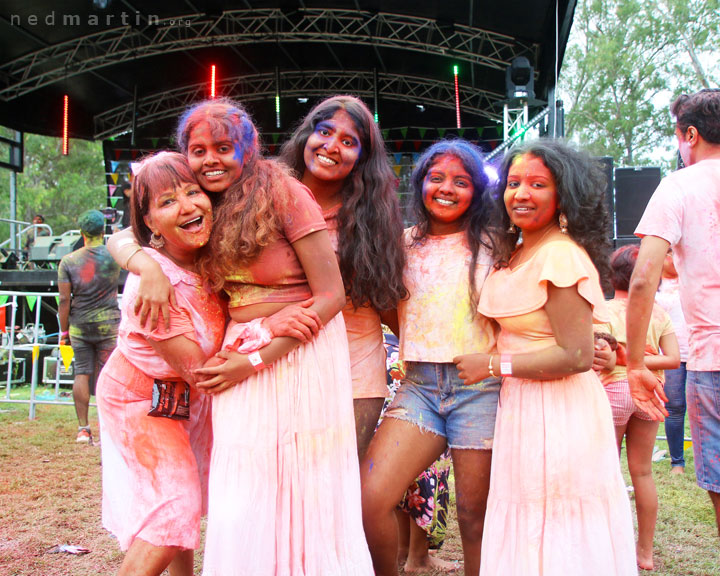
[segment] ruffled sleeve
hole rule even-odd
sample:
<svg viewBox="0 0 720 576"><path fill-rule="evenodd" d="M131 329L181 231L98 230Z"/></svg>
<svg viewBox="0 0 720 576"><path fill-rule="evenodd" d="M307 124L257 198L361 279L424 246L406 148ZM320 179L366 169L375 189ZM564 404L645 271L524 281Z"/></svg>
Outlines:
<svg viewBox="0 0 720 576"><path fill-rule="evenodd" d="M549 283L562 288L569 287L577 285L579 294L590 303L593 310L593 321L597 323L608 322L609 318L597 271L583 248L569 240L553 240L542 246L532 258L514 269L506 268L494 271L484 285L477 311L486 316L497 318L519 316L541 309L547 303L547 287Z"/></svg>

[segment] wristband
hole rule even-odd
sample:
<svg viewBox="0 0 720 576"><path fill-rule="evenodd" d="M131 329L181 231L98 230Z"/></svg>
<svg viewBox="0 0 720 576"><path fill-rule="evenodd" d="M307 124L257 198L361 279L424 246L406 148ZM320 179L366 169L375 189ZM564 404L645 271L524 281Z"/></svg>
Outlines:
<svg viewBox="0 0 720 576"><path fill-rule="evenodd" d="M496 376L493 369L493 355L490 355L488 366L488 368L490 376L495 377L497 377Z"/></svg>
<svg viewBox="0 0 720 576"><path fill-rule="evenodd" d="M258 351L254 351L248 355L248 359L251 364L257 372L268 367L264 364L263 360Z"/></svg>
<svg viewBox="0 0 720 576"><path fill-rule="evenodd" d="M69 333L69 331L63 331L59 334L62 336L67 336Z"/></svg>
<svg viewBox="0 0 720 576"><path fill-rule="evenodd" d="M500 370L501 376L508 376L512 375L512 355L501 354Z"/></svg>

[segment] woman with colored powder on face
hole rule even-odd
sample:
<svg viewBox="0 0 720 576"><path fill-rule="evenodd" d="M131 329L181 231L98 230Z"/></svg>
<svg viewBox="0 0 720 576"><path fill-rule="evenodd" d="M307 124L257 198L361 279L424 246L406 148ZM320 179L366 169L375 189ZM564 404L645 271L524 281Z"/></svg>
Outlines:
<svg viewBox="0 0 720 576"><path fill-rule="evenodd" d="M99 377L97 397L102 436L103 476L103 525L116 536L121 548L127 551L119 571L120 575L159 575L167 568L172 576L189 576L193 574L193 551L200 544L200 516L206 508L207 481L212 439L210 398L197 390L195 370L220 349L226 322L225 306L218 297L205 290L195 264L196 252L208 241L212 224L212 210L210 200L198 185L185 157L178 153L161 152L143 161L134 181L132 199L132 230L145 255L162 266L175 289L176 302L169 310L172 330L142 328L132 310L140 279L131 273L125 284L122 315L117 346ZM149 417L154 381L175 388L178 395L185 393L185 383L189 383L189 419Z"/></svg>
<svg viewBox="0 0 720 576"><path fill-rule="evenodd" d="M450 446L455 473L456 501L466 574L478 574L499 387L499 379L491 377L474 385L464 386L452 359L458 355L479 351L490 353L495 350L495 329L490 321L474 312L478 293L492 264L490 253L492 241L488 231L490 207L485 197L487 182L481 152L465 140L448 140L434 144L421 156L413 173L414 205L418 224L405 232L407 263L403 277L410 296L399 303L400 358L405 362L406 376L376 433L361 464L363 519L376 575L397 575L398 525L393 511L412 481Z"/></svg>
<svg viewBox="0 0 720 576"><path fill-rule="evenodd" d="M652 459L659 423L634 404L630 393L625 362L618 362L614 367L610 366L599 373L610 402L619 452L625 438L628 466L634 490L638 522L637 563L640 568L651 571L654 567L653 554L653 541L657 516L658 502L656 489L652 474ZM628 288L639 250L639 245L627 245L612 253L610 264L610 280L615 292L614 298L607 303L610 313L610 322L602 328L615 338L620 345L625 347L627 342L626 325ZM650 368L661 382L665 382L665 371L677 368L680 363L679 346L670 317L659 305L654 305L646 342L645 365Z"/></svg>
<svg viewBox="0 0 720 576"><path fill-rule="evenodd" d="M395 178L387 159L385 146L372 114L361 100L351 96L334 96L323 101L312 109L281 149L281 159L293 169L300 179L312 192L322 209L334 249L337 254L348 301L343 310L349 346L353 384L354 413L359 458L364 454L376 427L384 399L387 395L385 355L380 317L390 310L395 311L399 301L407 294L402 281L404 258L400 209L395 188Z"/></svg>
<svg viewBox="0 0 720 576"><path fill-rule="evenodd" d="M543 140L510 151L504 163L498 206L501 215L495 268L484 284L477 311L499 322L498 354L463 355L455 359L461 376L468 385L494 374L503 378L496 424L490 489L482 550L481 575L534 576L568 574L605 576L636 574L633 528L628 497L620 470L610 406L597 375L592 370L594 342L593 323L609 320L598 272L605 273L608 267L607 218L602 171L590 157L559 141Z"/></svg>

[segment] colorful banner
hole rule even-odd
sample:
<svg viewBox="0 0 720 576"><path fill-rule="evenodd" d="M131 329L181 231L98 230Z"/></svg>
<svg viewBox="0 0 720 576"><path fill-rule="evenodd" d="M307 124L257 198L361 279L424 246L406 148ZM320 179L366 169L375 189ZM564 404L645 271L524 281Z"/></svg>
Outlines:
<svg viewBox="0 0 720 576"><path fill-rule="evenodd" d="M31 311L34 311L34 308L37 301L37 296L29 295L26 298L28 304Z"/></svg>

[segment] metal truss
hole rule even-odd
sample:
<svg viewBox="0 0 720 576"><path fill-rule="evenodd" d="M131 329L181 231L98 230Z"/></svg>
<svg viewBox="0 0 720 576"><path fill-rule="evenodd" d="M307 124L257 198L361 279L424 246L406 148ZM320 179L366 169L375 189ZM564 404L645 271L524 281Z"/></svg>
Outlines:
<svg viewBox="0 0 720 576"><path fill-rule="evenodd" d="M520 42L509 36L459 24L444 24L431 19L399 14L375 13L359 10L315 9L301 9L289 12L278 9L248 9L223 12L218 18L196 13L169 18L154 19L141 28L126 26L106 30L39 49L0 66L0 99L8 101L58 81L114 64L171 52L185 52L213 46L237 46L264 42L346 44L388 48L452 57L456 61L504 70L517 55L530 55L535 61L539 48L538 44Z"/></svg>
<svg viewBox="0 0 720 576"><path fill-rule="evenodd" d="M351 93L369 100L373 98L373 72L304 71L300 72L282 72L281 77L281 93L283 98L291 98L326 95L330 93ZM454 83L436 81L419 77L378 74L378 91L382 98L402 101L412 105L416 104L429 105L455 110ZM207 97L207 83L199 83L138 98L136 128L167 118L174 118L189 105ZM274 98L276 93L276 82L274 72L226 79L218 86L218 92L245 102ZM133 120L133 103L129 102L94 116L94 139L103 139L132 130ZM501 122L501 111L494 112L493 104L501 95L477 89L461 87L461 106L463 111Z"/></svg>

